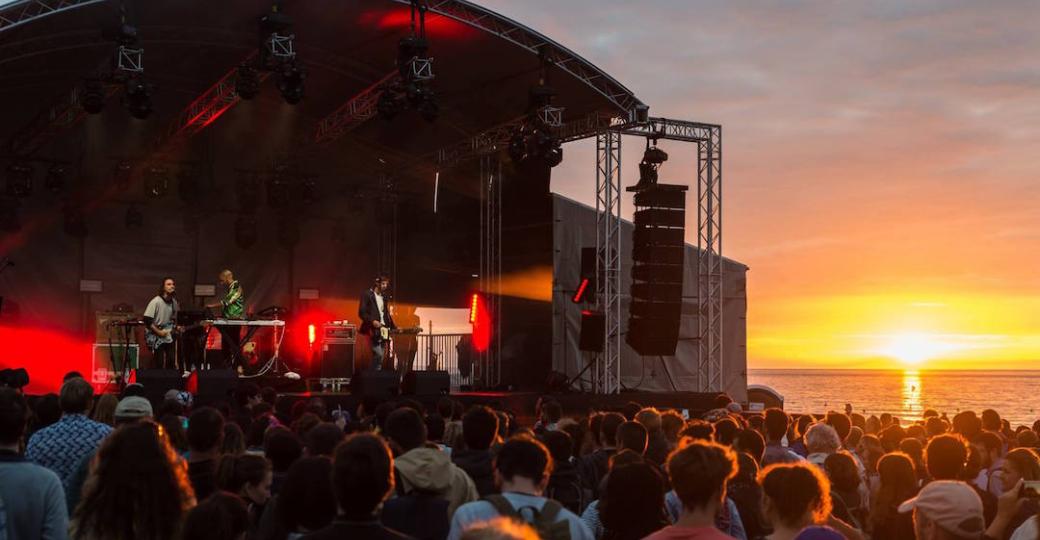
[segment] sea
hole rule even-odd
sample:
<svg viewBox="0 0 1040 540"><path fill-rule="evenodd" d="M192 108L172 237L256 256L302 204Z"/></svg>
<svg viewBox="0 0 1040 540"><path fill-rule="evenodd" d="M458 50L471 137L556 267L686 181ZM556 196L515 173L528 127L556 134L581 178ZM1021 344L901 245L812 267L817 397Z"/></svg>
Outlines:
<svg viewBox="0 0 1040 540"><path fill-rule="evenodd" d="M946 413L951 417L962 410L973 410L978 413L987 408L995 409L1015 427L1020 424L1029 426L1040 417L1040 371L849 370L797 369L750 369L748 373L748 384L761 384L771 387L783 396L785 410L797 413L822 413L832 410L844 410L845 404L851 404L854 411L866 415L888 412L907 421L919 420L927 408Z"/></svg>

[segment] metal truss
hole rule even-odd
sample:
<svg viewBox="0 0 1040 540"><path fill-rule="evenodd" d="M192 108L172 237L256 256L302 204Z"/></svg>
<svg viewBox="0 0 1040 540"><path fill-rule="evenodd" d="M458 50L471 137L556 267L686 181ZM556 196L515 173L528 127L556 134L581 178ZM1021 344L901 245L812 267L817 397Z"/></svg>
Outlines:
<svg viewBox="0 0 1040 540"><path fill-rule="evenodd" d="M618 110L627 112L642 104L633 93L612 77L575 53L535 31L492 11L464 0L428 0L428 12L442 15L499 37L536 54L544 50L547 58L554 65L580 80L592 88L616 106ZM411 0L394 0L402 4L411 4Z"/></svg>
<svg viewBox="0 0 1040 540"><path fill-rule="evenodd" d="M79 103L80 89L76 87L64 94L47 109L39 114L28 124L14 134L8 141L8 149L14 156L27 157L36 153L52 138L78 124L87 114ZM106 100L119 91L120 85L106 84L104 87Z"/></svg>
<svg viewBox="0 0 1040 540"><path fill-rule="evenodd" d="M620 392L621 340L621 292L620 235L621 211L621 137L620 132L609 130L596 135L597 156L596 165L596 295L597 309L605 315L604 349L594 368L593 381L593 392L600 394L615 394Z"/></svg>
<svg viewBox="0 0 1040 540"><path fill-rule="evenodd" d="M480 254L479 283L492 324L492 343L480 355L474 380L481 381L485 388L493 388L501 382L501 308L502 246L502 210L501 163L496 154L483 155L480 161L479 181L480 187Z"/></svg>
<svg viewBox="0 0 1040 540"><path fill-rule="evenodd" d="M320 144L334 141L377 114L377 104L380 96L386 87L394 83L400 76L397 70L387 74L378 81L351 98L332 113L324 118L319 122L314 135L314 142Z"/></svg>
<svg viewBox="0 0 1040 540"><path fill-rule="evenodd" d="M241 101L236 89L236 81L238 70L237 66L226 73L213 85L201 94L179 113L155 142L153 148L160 152L194 135L211 124L218 118ZM263 83L272 73L265 70L258 70L256 75L259 83ZM252 64L258 54L255 50L243 60L241 64Z"/></svg>
<svg viewBox="0 0 1040 540"><path fill-rule="evenodd" d="M132 73L142 73L144 69L143 59L144 49L139 47L135 48L119 45L117 53L116 68L121 71Z"/></svg>
<svg viewBox="0 0 1040 540"><path fill-rule="evenodd" d="M14 2L0 9L0 32L2 32L47 16L94 4L106 2L108 0L24 0Z"/></svg>

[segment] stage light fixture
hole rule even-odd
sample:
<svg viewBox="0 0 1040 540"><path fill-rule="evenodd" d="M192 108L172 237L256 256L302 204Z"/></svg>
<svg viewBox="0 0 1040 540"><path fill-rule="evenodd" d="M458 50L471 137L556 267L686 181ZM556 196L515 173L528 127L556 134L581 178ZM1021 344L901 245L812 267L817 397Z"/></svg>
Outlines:
<svg viewBox="0 0 1040 540"><path fill-rule="evenodd" d="M64 165L54 164L49 168L44 180L44 187L46 191L52 194L56 194L61 192L65 183L66 170Z"/></svg>
<svg viewBox="0 0 1040 540"><path fill-rule="evenodd" d="M124 219L125 228L129 230L134 230L141 229L144 225L144 216L142 211L137 206L132 204L127 209Z"/></svg>
<svg viewBox="0 0 1040 540"><path fill-rule="evenodd" d="M510 137L507 150L511 160L515 163L519 163L526 159L527 155L527 141L522 127L514 131Z"/></svg>
<svg viewBox="0 0 1040 540"><path fill-rule="evenodd" d="M663 163L667 161L668 157L667 153L656 146L656 140L648 138L646 144L646 149L642 160L639 164L640 177L636 187L644 187L657 184L659 176L658 170Z"/></svg>
<svg viewBox="0 0 1040 540"><path fill-rule="evenodd" d="M428 122L435 122L439 114L439 106L436 100L436 97L432 90L427 89L423 94L422 98L418 106L418 110L422 118Z"/></svg>
<svg viewBox="0 0 1040 540"><path fill-rule="evenodd" d="M169 189L169 175L167 169L160 167L150 167L145 176L145 194L152 198L161 198L165 196Z"/></svg>
<svg viewBox="0 0 1040 540"><path fill-rule="evenodd" d="M279 74L278 83L278 88L285 102L292 105L298 104L304 98L304 80L306 76L305 72L299 67L293 63L289 63L284 66Z"/></svg>
<svg viewBox="0 0 1040 540"><path fill-rule="evenodd" d="M8 166L6 180L6 190L8 195L19 198L24 198L30 196L32 192L32 182L33 170L30 164L22 162L16 162Z"/></svg>
<svg viewBox="0 0 1040 540"><path fill-rule="evenodd" d="M105 103L107 97L104 85L100 79L93 78L83 80L77 92L77 98L84 111L90 114L98 114L103 111Z"/></svg>
<svg viewBox="0 0 1040 540"><path fill-rule="evenodd" d="M148 118L152 111L152 105L151 101L152 87L139 77L132 77L127 80L125 86L125 92L123 97L124 105L132 117L141 120Z"/></svg>
<svg viewBox="0 0 1040 540"><path fill-rule="evenodd" d="M404 101L398 97L397 90L391 87L387 87L381 92L377 101L377 111L381 118L388 121L396 117L403 109L405 105Z"/></svg>
<svg viewBox="0 0 1040 540"><path fill-rule="evenodd" d="M308 206L314 205L318 199L318 193L317 182L312 178L306 178L301 182L300 189L300 199L303 205Z"/></svg>
<svg viewBox="0 0 1040 540"><path fill-rule="evenodd" d="M257 226L257 222L254 216L245 214L239 216L236 220L234 228L235 238L235 243L239 248L248 249L255 245L258 237Z"/></svg>
<svg viewBox="0 0 1040 540"><path fill-rule="evenodd" d="M266 200L268 207L274 210L282 210L287 208L291 201L291 196L290 192L291 186L289 179L279 173L275 173L268 180L266 184Z"/></svg>
<svg viewBox="0 0 1040 540"><path fill-rule="evenodd" d="M235 82L235 89L237 96L244 100L250 100L254 98L259 94L260 88L259 76L255 68L245 64L238 66Z"/></svg>

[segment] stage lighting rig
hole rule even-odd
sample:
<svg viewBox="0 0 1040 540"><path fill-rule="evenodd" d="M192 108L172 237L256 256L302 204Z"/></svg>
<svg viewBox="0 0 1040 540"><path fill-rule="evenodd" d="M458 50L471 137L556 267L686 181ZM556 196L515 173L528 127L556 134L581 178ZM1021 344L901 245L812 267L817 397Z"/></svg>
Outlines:
<svg viewBox="0 0 1040 540"><path fill-rule="evenodd" d="M281 13L279 3L275 3L272 7L271 12L262 16L259 22L260 34L262 42L261 53L261 64L272 69L283 63L290 62L296 58L295 45L295 36L291 31L294 22L288 15Z"/></svg>
<svg viewBox="0 0 1040 540"><path fill-rule="evenodd" d="M148 169L145 175L144 181L145 193L149 198L161 198L165 196L169 189L169 174L167 168L160 166L155 166Z"/></svg>
<svg viewBox="0 0 1040 540"><path fill-rule="evenodd" d="M23 162L15 162L8 166L6 177L6 191L9 196L20 198L24 198L30 196L32 192L32 185L33 169L30 164Z"/></svg>
<svg viewBox="0 0 1040 540"><path fill-rule="evenodd" d="M279 74L277 85L280 92L285 102L291 105L298 104L304 96L304 81L306 74L304 70L292 62L283 65Z"/></svg>
<svg viewBox="0 0 1040 540"><path fill-rule="evenodd" d="M56 194L61 192L65 183L66 169L64 165L60 164L53 164L48 170L44 180L44 187L46 191L52 194Z"/></svg>
<svg viewBox="0 0 1040 540"><path fill-rule="evenodd" d="M242 100L250 100L254 98L259 94L260 86L259 74L255 68L247 64L243 64L237 69L235 83L235 92Z"/></svg>
<svg viewBox="0 0 1040 540"><path fill-rule="evenodd" d="M429 43L425 31L425 15L427 8L424 4L417 0L411 3L411 33L398 42L396 63L399 79L383 88L377 102L377 112L386 120L392 119L407 107L419 112L423 119L429 122L435 121L439 113L439 108L436 95L431 86L434 77L433 68L433 58L428 56Z"/></svg>
<svg viewBox="0 0 1040 540"><path fill-rule="evenodd" d="M657 146L657 139L648 136L646 143L646 149L642 160L639 164L640 177L636 187L639 188L657 184L658 182L658 171L661 165L668 160L668 154Z"/></svg>
<svg viewBox="0 0 1040 540"><path fill-rule="evenodd" d="M128 78L125 84L125 90L123 98L123 102L132 117L138 119L145 119L152 113L152 105L151 101L152 87L141 77L136 76Z"/></svg>
<svg viewBox="0 0 1040 540"><path fill-rule="evenodd" d="M102 112L107 98L105 86L101 79L97 78L88 78L83 80L77 92L77 98L84 111L90 114L98 114Z"/></svg>
<svg viewBox="0 0 1040 540"><path fill-rule="evenodd" d="M117 44L116 68L122 72L138 74L144 72L143 59L143 48L139 47L137 27L127 23L123 20L116 33L115 40Z"/></svg>

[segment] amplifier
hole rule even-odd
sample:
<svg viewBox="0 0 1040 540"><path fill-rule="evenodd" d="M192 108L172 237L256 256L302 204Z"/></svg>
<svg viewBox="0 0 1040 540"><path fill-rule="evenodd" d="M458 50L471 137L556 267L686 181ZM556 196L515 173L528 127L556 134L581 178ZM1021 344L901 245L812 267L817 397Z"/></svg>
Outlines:
<svg viewBox="0 0 1040 540"><path fill-rule="evenodd" d="M355 366L354 343L331 342L327 340L322 345L321 350L320 373L320 378L350 378L354 372Z"/></svg>
<svg viewBox="0 0 1040 540"><path fill-rule="evenodd" d="M356 342L357 333L357 329L356 325L342 321L336 321L332 322L328 322L322 325L322 341L325 343L348 343L352 344Z"/></svg>
<svg viewBox="0 0 1040 540"><path fill-rule="evenodd" d="M128 360L130 369L138 369L139 344L131 344L128 351L124 344L114 344L110 346L106 344L94 344L93 349L90 381L96 384L106 384L113 381L122 371L124 359Z"/></svg>

